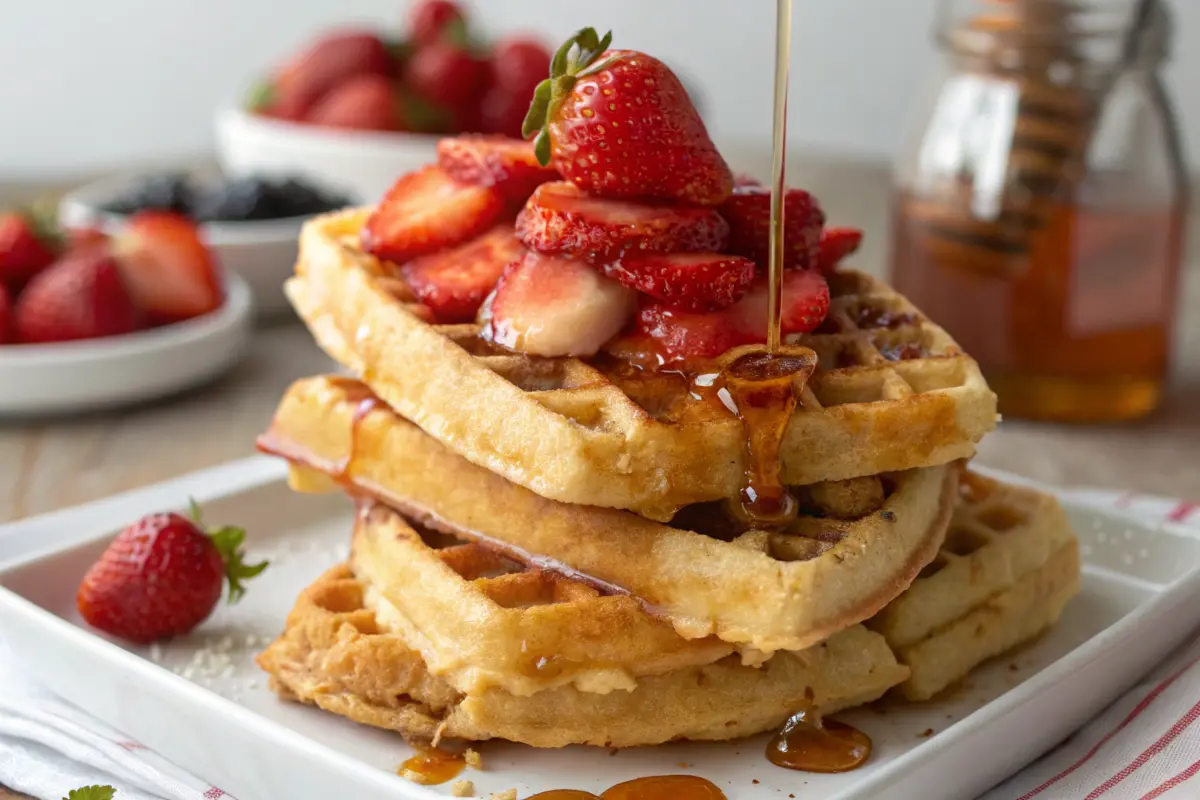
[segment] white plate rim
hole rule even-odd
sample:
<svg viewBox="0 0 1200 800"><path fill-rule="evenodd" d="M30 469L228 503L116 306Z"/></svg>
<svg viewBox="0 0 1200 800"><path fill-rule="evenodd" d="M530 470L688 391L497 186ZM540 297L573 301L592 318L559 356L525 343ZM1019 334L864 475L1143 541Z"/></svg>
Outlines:
<svg viewBox="0 0 1200 800"><path fill-rule="evenodd" d="M149 355L193 343L237 325L250 316L253 306L252 293L245 279L234 273L223 271L222 278L226 291L226 299L220 308L202 316L158 327L115 336L56 343L0 345L0 369L30 366L70 366L85 362L89 363Z"/></svg>

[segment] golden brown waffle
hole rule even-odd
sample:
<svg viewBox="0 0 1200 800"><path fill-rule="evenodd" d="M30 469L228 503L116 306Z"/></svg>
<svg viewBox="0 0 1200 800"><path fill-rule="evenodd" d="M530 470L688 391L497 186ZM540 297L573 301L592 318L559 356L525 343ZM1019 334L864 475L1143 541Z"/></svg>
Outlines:
<svg viewBox="0 0 1200 800"><path fill-rule="evenodd" d="M638 678L717 661L732 653L734 647L717 639L684 640L666 623L647 614L639 601L625 594L604 594L592 585L544 571L530 570L486 547L408 525L398 515L382 506L367 504L359 508L350 564L356 576L369 587L367 604L421 656L428 669L463 693L477 693L495 685L511 694L526 695L569 684L583 691L603 694L616 690L632 691Z"/></svg>
<svg viewBox="0 0 1200 800"><path fill-rule="evenodd" d="M504 549L512 559L569 574L583 574L630 592L663 615L684 638L701 639L714 635L747 651L800 650L872 615L902 592L939 550L954 501L959 468L953 465L916 469L875 478L811 486L800 492L804 513L786 532L774 534L749 532L731 540L726 525L702 534L696 531L726 517L718 506L689 507L676 523L693 529L672 528L629 512L551 501L463 459L371 397L363 385L341 378L313 378L296 383L283 399L268 433L260 438L260 448L308 468L294 473L294 487L303 490L337 489L330 476L354 492L372 496L435 529ZM874 492L855 490L859 484L878 489L878 499L851 512Z"/></svg>
<svg viewBox="0 0 1200 800"><path fill-rule="evenodd" d="M967 473L962 480L959 500L941 552L922 572L912 587L866 624L884 635L901 660L912 668L912 675L899 689L910 700L925 700L966 676L975 666L1039 634L1056 621L1067 601L1078 592L1080 568L1077 540L1062 509L1052 496Z"/></svg>
<svg viewBox="0 0 1200 800"><path fill-rule="evenodd" d="M288 296L323 348L345 366L357 372L391 407L468 460L553 500L627 509L664 521L683 505L735 496L743 481L745 439L740 422L712 403L690 400L687 382L666 376L649 381L644 374L620 368L604 369L605 360L549 359L509 353L480 340L477 325L430 325L423 310L381 264L357 249L358 234L368 212L356 210L321 217L305 225L296 276L287 283ZM803 396L803 411L794 415L782 448L783 480L796 486L944 464L972 456L976 442L994 427L996 404L974 361L960 351L951 338L885 284L853 271L831 277L832 309L819 331L795 340L819 353L819 367Z"/></svg>
<svg viewBox="0 0 1200 800"><path fill-rule="evenodd" d="M777 727L793 712L805 706L827 713L874 700L908 676L907 668L899 665L881 637L857 625L804 652L778 654L760 668L744 666L732 655L710 664L686 666L658 675L638 678L632 686L600 694L562 685L523 697L495 687L464 692L431 672L417 651L408 646L409 625L395 623L405 615L395 604L407 588L377 587L347 564L331 570L301 594L280 638L258 657L260 666L270 674L272 687L285 697L303 701L362 723L398 731L413 740L505 738L543 748L582 744L622 747L659 743L675 739L726 740ZM407 536L410 543L424 541L392 512L378 508L360 522L354 546L356 563L361 563L363 543L373 537ZM577 615L593 605L601 618L616 623L587 585L547 576L568 599L532 605L529 610L575 604L566 614ZM428 550L424 565L460 557ZM401 553L388 554L387 559L411 556L419 544ZM522 592L504 588L498 592L514 599ZM609 634L621 640L629 634L614 628ZM519 642L511 641L504 649L519 649ZM678 639L675 649L692 646ZM553 621L549 629L562 633Z"/></svg>

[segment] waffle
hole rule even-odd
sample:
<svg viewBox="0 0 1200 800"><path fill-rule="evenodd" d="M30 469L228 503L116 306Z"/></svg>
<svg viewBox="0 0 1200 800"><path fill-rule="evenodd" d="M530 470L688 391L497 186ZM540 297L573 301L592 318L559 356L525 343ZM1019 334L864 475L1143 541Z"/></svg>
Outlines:
<svg viewBox="0 0 1200 800"><path fill-rule="evenodd" d="M960 496L942 549L903 595L866 623L884 636L913 674L899 689L908 700L926 700L967 675L975 666L1041 633L1057 620L1068 600L1078 592L1080 567L1077 540L1061 507L1052 496L967 473L960 484Z"/></svg>
<svg viewBox="0 0 1200 800"><path fill-rule="evenodd" d="M625 747L659 743L676 739L727 740L778 727L791 713L805 706L827 713L874 700L908 676L880 636L856 625L804 652L778 654L759 668L742 665L735 655L638 679L630 687L601 694L562 684L524 697L495 686L463 692L431 669L408 643L411 631L397 602L409 587L375 586L363 571L344 564L329 571L300 595L282 634L259 658L259 665L271 675L271 687L286 698L305 702L363 723L399 732L414 740L502 738L544 748L578 744ZM379 560L383 572L410 568L401 561L426 547L421 569L433 569L459 559L474 560L479 544L452 545L436 550L394 513L377 507L360 518L353 549L355 564ZM584 583L518 570L508 575L525 575L557 586L555 594L529 599L527 613L565 605L568 618L594 611L596 619L617 623L605 605L606 598ZM362 547L372 539L405 538L414 545L402 551L366 554ZM468 592L473 580L450 576L435 579ZM524 589L502 588L511 599L523 596ZM629 634L616 627L608 633L623 641ZM556 620L548 628L564 634ZM676 650L693 646L679 639ZM647 615L644 626L656 624ZM604 650L593 645L593 656Z"/></svg>
<svg viewBox="0 0 1200 800"><path fill-rule="evenodd" d="M951 465L910 470L875 479L814 485L799 493L806 512L783 533L748 532L736 538L712 521L726 519L722 509L707 504L688 508L670 527L629 512L551 501L465 460L373 398L362 384L342 378L315 378L298 382L287 393L259 447L293 462L293 488L312 491L337 489L331 477L352 491L379 499L433 528L504 550L511 559L571 575L583 574L634 594L688 639L718 638L737 644L749 661L779 650L800 650L872 615L903 591L938 551L952 511L959 468ZM853 485L864 482L879 488L881 505L869 505L848 519L814 516L814 511L857 500Z"/></svg>
<svg viewBox="0 0 1200 800"><path fill-rule="evenodd" d="M380 505L360 506L350 564L356 576L368 587L368 605L421 656L428 669L461 692L475 694L494 686L521 697L567 684L593 694L634 689L638 678L717 661L733 652L732 646L717 639L684 640L666 623L647 614L639 602L625 594L604 594L592 585L544 571L527 570L491 549L426 530L417 531L394 513Z"/></svg>
<svg viewBox="0 0 1200 800"><path fill-rule="evenodd" d="M286 293L324 350L359 375L394 409L466 459L554 501L633 510L663 522L685 505L735 496L743 481L745 439L740 422L712 403L690 400L688 384L681 378L632 370L614 359L549 359L510 353L481 341L476 325L435 325L386 266L357 249L358 234L368 211L352 210L311 220L302 231L296 276L287 282ZM995 426L996 401L975 364L946 334L886 285L860 273L846 272L831 277L832 306L828 319L816 333L792 339L818 353L819 367L802 396L803 411L793 416L781 453L784 481L799 485L940 465L972 456L977 441Z"/></svg>

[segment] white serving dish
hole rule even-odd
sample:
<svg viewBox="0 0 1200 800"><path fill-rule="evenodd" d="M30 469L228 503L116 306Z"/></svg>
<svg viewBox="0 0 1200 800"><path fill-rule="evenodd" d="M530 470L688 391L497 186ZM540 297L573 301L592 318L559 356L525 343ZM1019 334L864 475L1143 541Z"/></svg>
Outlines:
<svg viewBox="0 0 1200 800"><path fill-rule="evenodd" d="M91 411L155 399L191 388L216 378L237 363L248 344L253 314L251 290L239 276L226 274L227 299L221 308L204 316L158 328L118 336L63 343L0 346L0 415L45 415Z"/></svg>
<svg viewBox="0 0 1200 800"><path fill-rule="evenodd" d="M269 119L230 106L216 113L215 128L218 160L223 171L230 176L257 175L279 176L296 175L350 195L359 203L375 203L399 176L435 161L438 136L418 134L339 130Z"/></svg>
<svg viewBox="0 0 1200 800"><path fill-rule="evenodd" d="M423 788L403 781L393 771L412 752L398 737L274 698L251 661L262 640L277 634L297 592L346 553L352 509L344 496L293 496L286 487L281 463L257 457L73 509L0 527L0 629L28 671L64 697L241 800L276 797L301 800L336 797L433 798L449 796L450 786ZM709 777L733 800L849 800L853 798L956 800L973 797L1057 743L1135 682L1188 634L1200 617L1200 541L1075 504L1063 498L1080 536L1086 560L1084 588L1054 629L1034 643L979 670L962 687L931 703L838 715L870 733L876 752L862 770L838 775L803 774L771 767L762 756L766 736L725 744L682 743L615 753L593 747L543 751L500 742L480 744L486 771L465 771L479 796L514 787L522 797L554 787L597 791L633 777L684 772ZM115 643L84 628L73 606L77 581L116 530L145 512L183 506L190 495L202 503L211 523L240 523L250 531L251 556L275 560L238 607L222 608L195 634L154 651ZM226 637L231 668L227 676L185 666Z"/></svg>
<svg viewBox="0 0 1200 800"><path fill-rule="evenodd" d="M239 222L212 222L201 225L203 238L225 270L238 275L246 281L252 293L256 312L261 316L274 316L292 311L282 289L284 281L292 275L298 254L298 239L301 227L308 217L294 217L285 219ZM111 234L121 230L125 217L104 212L100 207L123 192L138 180L139 176L127 175L92 182L65 195L59 203L59 221L65 227L94 227Z"/></svg>

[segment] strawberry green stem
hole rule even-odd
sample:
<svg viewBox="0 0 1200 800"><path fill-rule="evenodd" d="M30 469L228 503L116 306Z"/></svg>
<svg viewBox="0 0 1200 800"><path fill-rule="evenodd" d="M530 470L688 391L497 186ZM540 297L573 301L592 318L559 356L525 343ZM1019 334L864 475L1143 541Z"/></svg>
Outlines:
<svg viewBox="0 0 1200 800"><path fill-rule="evenodd" d="M551 145L548 131L549 123L573 89L578 77L598 67L596 61L608 48L612 39L611 31L600 37L594 28L588 27L580 30L566 41L555 54L551 63L550 76L539 84L536 89L530 109L523 123L522 134L527 138L537 132L535 151L539 161L544 166L550 165Z"/></svg>
<svg viewBox="0 0 1200 800"><path fill-rule="evenodd" d="M208 532L204 527L201 516L201 509L193 498L190 502L190 513L193 520L200 528L205 530L225 565L225 575L229 585L228 604L235 604L245 595L245 588L242 582L257 576L267 568L269 562L265 560L256 564L246 564L244 560L245 555L241 548L245 539L245 529L232 526L224 526Z"/></svg>

